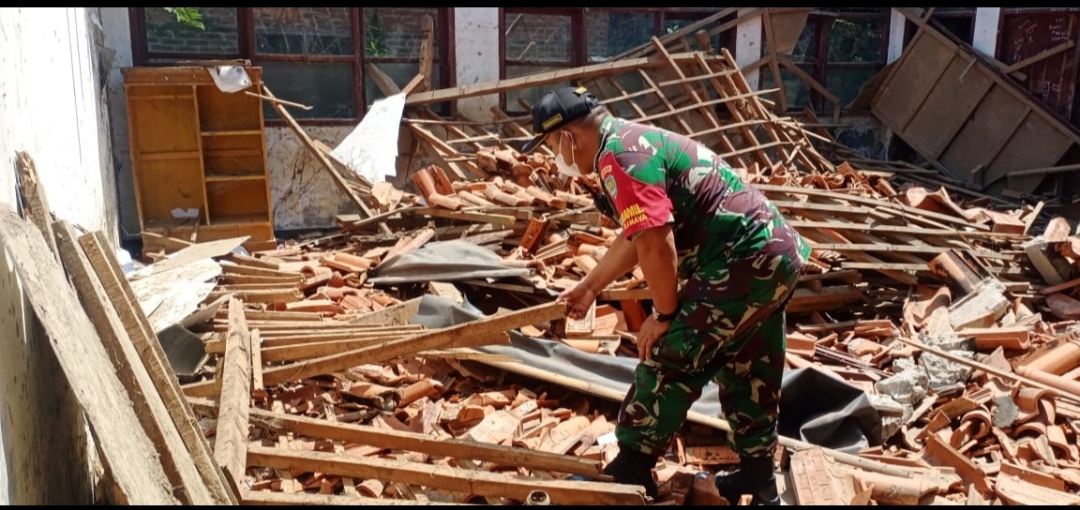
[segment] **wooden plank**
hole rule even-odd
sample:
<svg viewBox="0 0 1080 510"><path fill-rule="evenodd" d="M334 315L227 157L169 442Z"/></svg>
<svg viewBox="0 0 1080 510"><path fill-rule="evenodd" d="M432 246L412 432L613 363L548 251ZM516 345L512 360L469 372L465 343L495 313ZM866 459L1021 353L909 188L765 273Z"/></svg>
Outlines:
<svg viewBox="0 0 1080 510"><path fill-rule="evenodd" d="M244 236L194 244L174 253L159 261L152 264L152 272L156 274L206 258L213 258L226 255L244 244L251 236Z"/></svg>
<svg viewBox="0 0 1080 510"><path fill-rule="evenodd" d="M241 505L258 506L270 505L275 506L360 506L364 505L381 506L415 506L419 505L428 506L458 506L460 503L429 501L423 503L413 500L408 500L385 498L375 498L363 496L355 496L309 493L304 492L294 493L260 490L256 491L248 491L240 502Z"/></svg>
<svg viewBox="0 0 1080 510"><path fill-rule="evenodd" d="M865 223L817 221L790 220L788 223L796 229L814 229L855 230L873 233L877 232L899 234L909 234L917 236L954 236L961 239L963 236L976 237L1001 238L1010 238L1021 239L1024 235L1005 232L963 232L958 230L938 229Z"/></svg>
<svg viewBox="0 0 1080 510"><path fill-rule="evenodd" d="M925 31L919 31L910 43L900 60L881 86L871 104L872 113L899 133L906 133L906 127L933 88L938 78L956 53L942 49L935 39L925 35Z"/></svg>
<svg viewBox="0 0 1080 510"><path fill-rule="evenodd" d="M644 487L606 482L546 480L473 470L376 458L344 457L330 453L311 451L290 451L260 446L248 446L248 465L284 469L295 469L365 479L386 479L467 494L489 497L505 497L524 502L531 491L540 490L547 492L554 504L577 505L644 505Z"/></svg>
<svg viewBox="0 0 1080 510"><path fill-rule="evenodd" d="M31 223L22 219L11 209L0 210L0 236L7 251L5 257L12 266L48 339L47 344L55 354L60 367L85 415L116 484L115 504L154 505L179 504L150 440L143 432L134 408L94 328L67 281L57 256L46 242L40 231Z"/></svg>
<svg viewBox="0 0 1080 510"><path fill-rule="evenodd" d="M993 82L987 75L971 68L975 64L973 59L954 58L947 67L936 84L904 131L909 144L919 152L933 159L938 159L992 86Z"/></svg>
<svg viewBox="0 0 1080 510"><path fill-rule="evenodd" d="M265 384L272 386L288 381L296 380L337 371L362 364L383 361L421 351L454 347L457 338L464 336L476 336L489 338L494 342L506 341L505 331L523 326L536 324L565 317L565 303L548 303L451 327L418 334L382 344L264 370L263 375Z"/></svg>
<svg viewBox="0 0 1080 510"><path fill-rule="evenodd" d="M1033 168L1049 167L1055 165L1074 144L1072 139L1063 133L1055 126L1038 116L1028 117L1011 136L987 168L983 176L984 189L1012 172ZM1009 188L1022 193L1032 193L1043 180L1044 175L1032 175L1019 179L1010 179Z"/></svg>
<svg viewBox="0 0 1080 510"><path fill-rule="evenodd" d="M915 215L977 230L990 231L989 227L985 225L972 223L964 218L925 210L899 203L885 202L879 199L852 194L839 193L834 191L799 187L762 184L752 185L759 190L771 195L782 193L790 195L804 195L814 197L830 198L873 207L885 207L903 212L908 215Z"/></svg>
<svg viewBox="0 0 1080 510"><path fill-rule="evenodd" d="M587 66L530 75L516 78L436 90L409 95L406 99L406 106L413 106L450 101L492 94L498 94L519 89L537 87L575 80L584 80L598 76L613 74L643 68L647 68L665 65L665 61L648 58L639 58L630 60L609 62Z"/></svg>
<svg viewBox="0 0 1080 510"><path fill-rule="evenodd" d="M15 154L18 183L18 190L21 200L21 209L26 217L28 217L43 234L46 243L54 257L58 257L55 234L52 229L53 225L51 209L37 173L35 164L32 157L26 151L19 151Z"/></svg>
<svg viewBox="0 0 1080 510"><path fill-rule="evenodd" d="M229 328L226 351L221 364L223 371L221 375L220 408L218 415L214 448L214 459L223 470L227 478L238 495L242 495L246 488L245 478L246 464L246 447L248 443L248 422L250 410L251 390L251 337L245 320L242 302L234 297L229 303Z"/></svg>
<svg viewBox="0 0 1080 510"><path fill-rule="evenodd" d="M531 470L541 470L595 477L601 477L602 466L599 461L527 449L460 439L438 439L430 435L363 425L330 422L326 420L262 410L253 407L250 412L251 423L277 433L290 432L308 437L383 447L392 450L400 450L461 459L469 459L521 466ZM207 399L191 399L202 408L216 410L216 403Z"/></svg>
<svg viewBox="0 0 1080 510"><path fill-rule="evenodd" d="M982 184L981 173L975 173L985 168L1021 124L1030 110L1027 106L1017 101L1005 90L1000 86L993 86L971 116L970 120L955 137L939 159L961 182Z"/></svg>
<svg viewBox="0 0 1080 510"><path fill-rule="evenodd" d="M118 314L123 326L138 352L167 408L172 419L206 484L219 504L236 504L235 494L226 486L224 474L212 459L209 445L190 407L184 399L179 382L146 316L139 305L137 299L102 232L82 235L78 240Z"/></svg>
<svg viewBox="0 0 1080 510"><path fill-rule="evenodd" d="M164 470L171 484L177 488L177 496L183 504L216 504L176 428L162 399L103 287L86 257L70 225L61 220L53 224L61 259L73 282L81 302L116 368L116 372L125 388L140 422L150 441L157 446Z"/></svg>

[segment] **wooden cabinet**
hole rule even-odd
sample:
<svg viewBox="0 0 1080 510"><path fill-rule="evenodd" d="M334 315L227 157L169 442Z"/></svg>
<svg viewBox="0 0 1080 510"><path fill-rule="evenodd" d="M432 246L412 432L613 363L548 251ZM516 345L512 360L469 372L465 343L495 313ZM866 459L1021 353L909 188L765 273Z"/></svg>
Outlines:
<svg viewBox="0 0 1080 510"><path fill-rule="evenodd" d="M140 226L143 231L199 242L249 235L248 249L263 249L274 244L273 219L269 189L262 100L243 91L228 93L220 91L205 67L135 67L123 69L129 127L130 151ZM245 67L253 85L246 90L261 93L261 67ZM173 213L176 208L199 211L198 219L177 219Z"/></svg>

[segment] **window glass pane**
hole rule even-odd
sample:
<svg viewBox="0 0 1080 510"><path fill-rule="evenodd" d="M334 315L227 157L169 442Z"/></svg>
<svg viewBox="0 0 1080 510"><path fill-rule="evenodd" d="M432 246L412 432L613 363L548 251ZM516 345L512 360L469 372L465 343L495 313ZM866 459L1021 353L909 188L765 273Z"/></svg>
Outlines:
<svg viewBox="0 0 1080 510"><path fill-rule="evenodd" d="M679 14L677 18L670 14L665 16L665 33L671 33L714 14L713 11L696 15ZM710 38L710 44L713 52L719 53L719 49L725 45L724 34L716 34ZM696 37L692 35L686 38L690 46L690 51L704 51ZM734 32L730 30L726 32Z"/></svg>
<svg viewBox="0 0 1080 510"><path fill-rule="evenodd" d="M828 36L828 62L883 62L884 23L877 19L864 19L850 20L837 18L831 23Z"/></svg>
<svg viewBox="0 0 1080 510"><path fill-rule="evenodd" d="M383 62L378 64L378 68L384 73L390 77L398 87L405 87L419 72L419 63L389 63ZM376 84L370 73L365 73L364 77L365 85L365 93L364 98L368 105L372 104L377 100L385 97L381 90ZM434 88L438 89L440 81L441 75L439 66L432 66L432 83Z"/></svg>
<svg viewBox="0 0 1080 510"><path fill-rule="evenodd" d="M293 54L352 55L352 42L351 19L348 8L332 8L275 7L253 9L257 54Z"/></svg>
<svg viewBox="0 0 1080 510"><path fill-rule="evenodd" d="M148 47L149 52L219 54L224 55L237 54L239 50L237 20L237 9L232 7L196 7L202 18L205 30L199 29L178 21L175 14L170 13L159 7L144 7Z"/></svg>
<svg viewBox="0 0 1080 510"><path fill-rule="evenodd" d="M505 40L506 61L561 62L569 62L571 57L571 42L570 17L559 15L547 15L504 12Z"/></svg>
<svg viewBox="0 0 1080 510"><path fill-rule="evenodd" d="M602 10L588 10L586 17L586 30L588 34L588 59L592 62L601 62L648 42L652 36L655 28L654 15L650 13L621 12Z"/></svg>
<svg viewBox="0 0 1080 510"><path fill-rule="evenodd" d="M781 68L780 73L784 88L789 109L801 109L810 105L810 87L793 73L785 68ZM760 89L765 90L777 88L772 73L768 65L761 68L760 83ZM764 96L769 100L779 103L779 96L778 91ZM798 66L812 76L813 67L805 65Z"/></svg>
<svg viewBox="0 0 1080 510"><path fill-rule="evenodd" d="M433 55L437 60L439 55L438 41L439 25L438 8L362 8L365 55L372 57L394 57L419 58L423 34L421 29L423 15L430 15L433 20L433 34L434 38Z"/></svg>
<svg viewBox="0 0 1080 510"><path fill-rule="evenodd" d="M357 118L355 104L353 66L349 63L295 63L291 62L255 61L255 65L261 66L263 70L263 80L276 97L312 106L311 110L289 108L290 115L298 119L312 118L329 119L335 118L346 119ZM279 119L276 112L268 103L264 101L264 114L266 119Z"/></svg>
<svg viewBox="0 0 1080 510"><path fill-rule="evenodd" d="M518 101L519 97L527 101L531 104L535 104L541 96L550 90L573 85L571 82L561 82L537 87L533 87L517 91L510 91L506 93L506 106L507 112L517 112L514 114L520 114L525 111ZM512 78L532 74L553 71L565 68L564 67L512 65L506 65L506 78Z"/></svg>
<svg viewBox="0 0 1080 510"><path fill-rule="evenodd" d="M825 85L828 90L840 100L842 106L846 107L858 94L863 85L878 72L879 66L857 66L855 67L827 67Z"/></svg>
<svg viewBox="0 0 1080 510"><path fill-rule="evenodd" d="M602 101L613 100L606 104L610 111L617 116L635 119L641 116L637 109L633 108L632 104L636 104L648 114L668 110L667 106L659 103L659 100L655 94L648 94L634 97L630 99L614 99L650 88L643 78L636 73L621 73L612 77L599 79L595 83L591 91Z"/></svg>
<svg viewBox="0 0 1080 510"><path fill-rule="evenodd" d="M817 42L818 24L812 22L816 19L811 15L810 20L805 26L791 54L791 61L799 63L812 63L817 61ZM769 55L768 41L763 32L762 39L763 56Z"/></svg>
<svg viewBox="0 0 1080 510"><path fill-rule="evenodd" d="M973 39L973 26L974 20L972 16L939 16L935 13L933 20L940 24L948 31L964 42L971 44Z"/></svg>

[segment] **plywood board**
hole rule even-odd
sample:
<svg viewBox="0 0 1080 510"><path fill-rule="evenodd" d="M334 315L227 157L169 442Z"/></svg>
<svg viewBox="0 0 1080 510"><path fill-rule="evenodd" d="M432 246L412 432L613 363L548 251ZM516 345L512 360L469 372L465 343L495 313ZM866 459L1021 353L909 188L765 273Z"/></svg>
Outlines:
<svg viewBox="0 0 1080 510"><path fill-rule="evenodd" d="M166 474L177 489L177 495L184 504L205 505L217 503L204 483L191 455L178 432L154 383L108 296L68 223L60 221L53 224L64 266L70 275L84 308L115 365L117 374L127 390L139 419L150 440L156 445Z"/></svg>
<svg viewBox="0 0 1080 510"><path fill-rule="evenodd" d="M949 143L962 127L993 84L989 76L975 68L972 61L956 57L950 63L927 98L905 130L907 142L920 153L936 159L944 152Z"/></svg>
<svg viewBox="0 0 1080 510"><path fill-rule="evenodd" d="M987 147L993 148L1003 146L1028 112L1028 107L1018 101L1006 90L996 84L986 95L969 120L953 140L942 155L939 161L956 176L967 182L972 182L977 169L985 166L994 155ZM981 177L977 182L981 185Z"/></svg>
<svg viewBox="0 0 1080 510"><path fill-rule="evenodd" d="M872 113L897 132L906 132L908 124L936 84L937 80L955 55L955 51L948 51L934 38L920 31L906 51L903 60L886 80L872 105Z"/></svg>
<svg viewBox="0 0 1080 510"><path fill-rule="evenodd" d="M984 188L989 187L997 181L1014 171L1036 168L1045 168L1054 166L1072 145L1073 141L1053 125L1041 116L1031 115L1022 123L986 170L983 180ZM1042 179L1037 175L1029 179L1015 180L1013 186L1023 185L1025 189L1015 190L1027 193L1033 192Z"/></svg>
<svg viewBox="0 0 1080 510"><path fill-rule="evenodd" d="M8 208L0 211L0 238L25 290L31 306L48 336L48 342L88 421L118 489L119 504L144 505L179 505L157 455L157 448L143 431L135 410L93 325L88 318L55 255L50 251L38 229Z"/></svg>

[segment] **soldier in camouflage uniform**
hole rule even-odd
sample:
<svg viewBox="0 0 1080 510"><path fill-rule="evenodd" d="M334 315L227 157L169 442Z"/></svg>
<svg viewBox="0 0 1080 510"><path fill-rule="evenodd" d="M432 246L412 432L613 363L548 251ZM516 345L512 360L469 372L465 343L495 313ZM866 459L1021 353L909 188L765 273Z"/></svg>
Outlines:
<svg viewBox="0 0 1080 510"><path fill-rule="evenodd" d="M527 153L543 142L553 149L561 174L599 180L597 206L621 225L622 233L596 267L580 284L559 296L568 303L568 316L580 319L606 285L640 265L649 285L654 311L638 333L639 362L632 385L623 402L615 434L620 446L619 454L604 470L618 482L644 485L650 496L657 494L651 470L685 420L688 411L710 379L718 384L723 415L734 430L728 437L741 462L739 470L715 479L721 494L735 505L742 494L752 494L756 504L778 504L772 459L777 443L777 412L785 358L785 308L811 249L760 192L744 183L712 150L683 135L614 117L585 88L565 88L549 92L533 107L535 137L522 149Z"/></svg>

